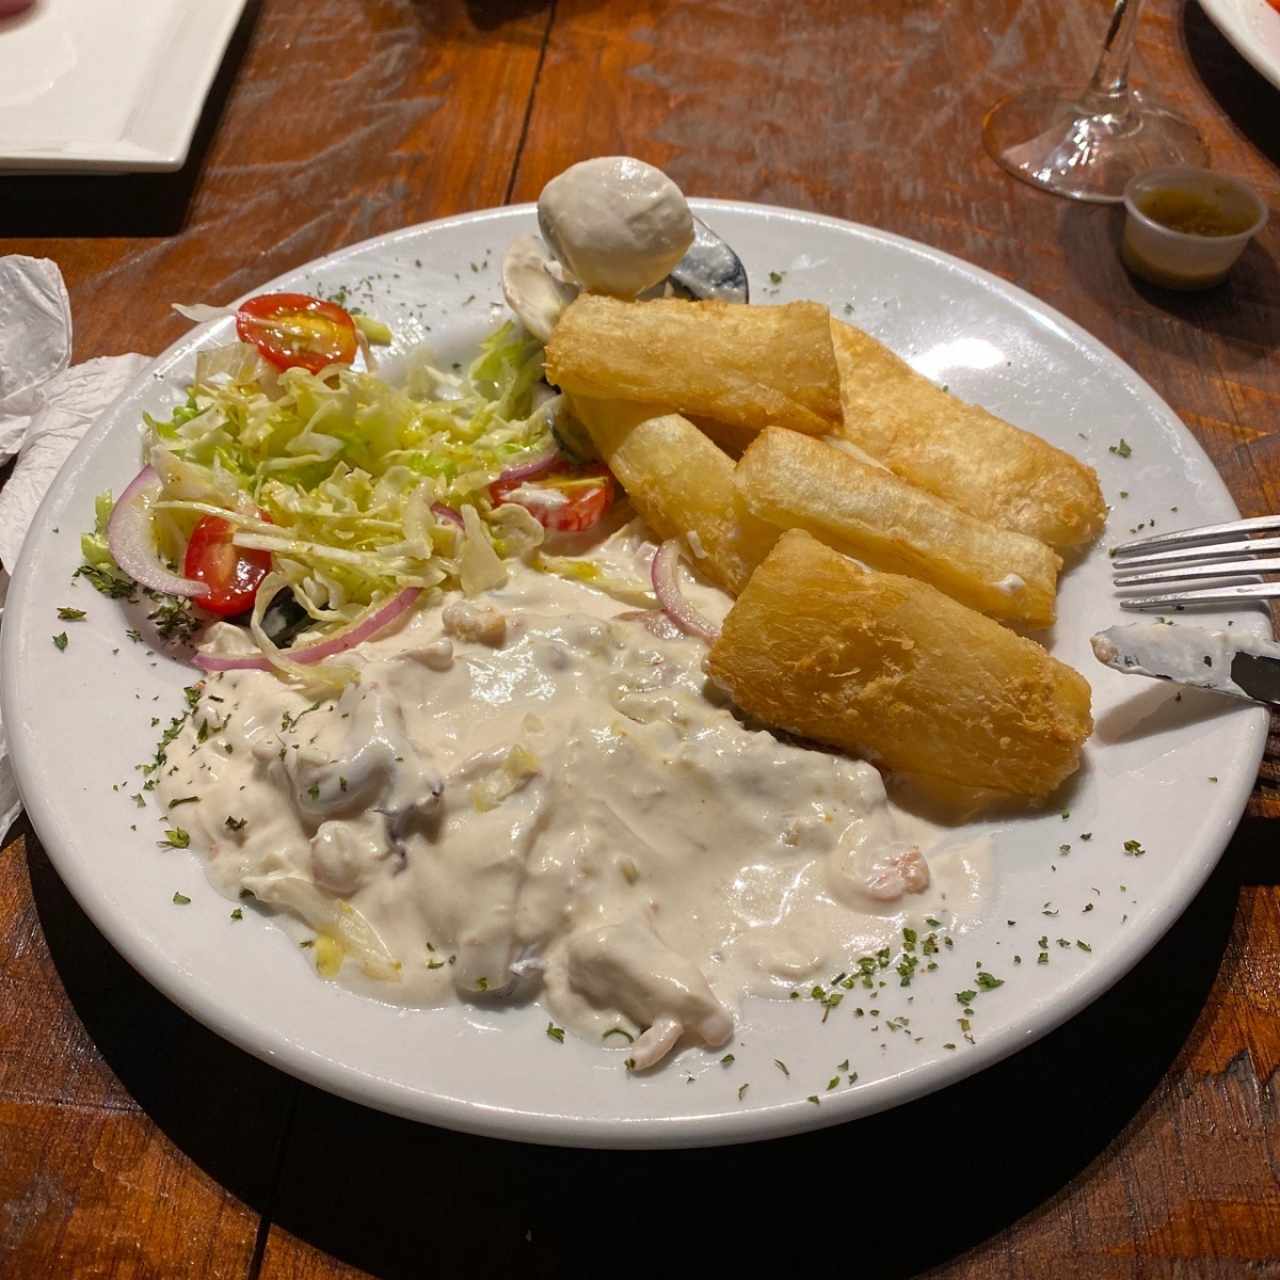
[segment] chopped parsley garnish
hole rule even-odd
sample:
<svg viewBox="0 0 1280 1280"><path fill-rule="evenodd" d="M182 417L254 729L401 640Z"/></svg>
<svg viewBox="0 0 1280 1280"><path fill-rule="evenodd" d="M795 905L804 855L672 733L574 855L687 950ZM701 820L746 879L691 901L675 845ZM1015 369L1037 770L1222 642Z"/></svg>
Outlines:
<svg viewBox="0 0 1280 1280"><path fill-rule="evenodd" d="M302 718L318 709L326 699L320 698L295 716L291 716L287 710L281 713L281 727L283 731L288 731L296 727Z"/></svg>
<svg viewBox="0 0 1280 1280"><path fill-rule="evenodd" d="M489 982L486 976L481 976L477 978L476 983L477 990L481 992L487 992L489 989Z"/></svg>
<svg viewBox="0 0 1280 1280"><path fill-rule="evenodd" d="M1076 939L1076 947L1081 950L1087 952L1093 951L1091 945L1079 939Z"/></svg>
<svg viewBox="0 0 1280 1280"><path fill-rule="evenodd" d="M79 621L85 619L86 615L86 610L63 606L58 608L57 612L57 616L60 620L71 621Z"/></svg>
<svg viewBox="0 0 1280 1280"><path fill-rule="evenodd" d="M820 1098L816 1095L808 1095L806 1100L816 1106L820 1105Z"/></svg>
<svg viewBox="0 0 1280 1280"><path fill-rule="evenodd" d="M227 829L236 832L242 830L246 825L248 819L228 816L224 824Z"/></svg>
<svg viewBox="0 0 1280 1280"><path fill-rule="evenodd" d="M1002 980L997 978L987 972L980 970L976 975L975 980L979 989L986 991L993 990L1004 984Z"/></svg>
<svg viewBox="0 0 1280 1280"><path fill-rule="evenodd" d="M97 566L84 563L75 572L72 578L85 577L96 590L111 598L127 598L132 601L136 599L137 584L120 570L106 566Z"/></svg>
<svg viewBox="0 0 1280 1280"><path fill-rule="evenodd" d="M243 913L242 908L236 907L230 914L230 919L234 921L241 921L243 918Z"/></svg>
<svg viewBox="0 0 1280 1280"><path fill-rule="evenodd" d="M1117 444L1108 446L1109 452L1122 458L1126 459L1130 457L1132 452L1132 448L1122 436Z"/></svg>
<svg viewBox="0 0 1280 1280"><path fill-rule="evenodd" d="M313 802L318 800L320 789L318 783L312 783L307 789L307 795Z"/></svg>
<svg viewBox="0 0 1280 1280"><path fill-rule="evenodd" d="M126 636L132 641L136 643L141 643L143 639L142 634L137 628L131 628L126 631Z"/></svg>
<svg viewBox="0 0 1280 1280"><path fill-rule="evenodd" d="M963 1005L971 1004L976 997L977 992L972 989L967 989L960 992L956 993L956 999Z"/></svg>
<svg viewBox="0 0 1280 1280"><path fill-rule="evenodd" d="M66 632L62 632L51 637L54 645L59 651L65 651L68 644L68 637Z"/></svg>
<svg viewBox="0 0 1280 1280"><path fill-rule="evenodd" d="M171 901L176 905L188 905L191 901L190 897L175 890Z"/></svg>
<svg viewBox="0 0 1280 1280"><path fill-rule="evenodd" d="M1141 843L1135 839L1129 839L1124 841L1123 849L1126 854L1133 856L1142 856L1146 852Z"/></svg>
<svg viewBox="0 0 1280 1280"><path fill-rule="evenodd" d="M731 1052L721 1057L720 1064L724 1066L728 1066L733 1064L735 1060L735 1057Z"/></svg>
<svg viewBox="0 0 1280 1280"><path fill-rule="evenodd" d="M162 848L187 848L190 844L190 836L188 832L180 827L166 830L166 840L157 843Z"/></svg>
<svg viewBox="0 0 1280 1280"><path fill-rule="evenodd" d="M749 1082L743 1084L738 1088L737 1095L739 1101L742 1100L749 1086Z"/></svg>
<svg viewBox="0 0 1280 1280"><path fill-rule="evenodd" d="M178 798L171 801L167 807L170 810L183 805L200 801L199 795L192 795Z"/></svg>
<svg viewBox="0 0 1280 1280"><path fill-rule="evenodd" d="M560 1044L564 1043L565 1032L563 1028L555 1026L552 1022L547 1023L546 1033L547 1037ZM634 1059L629 1059L628 1062L633 1063Z"/></svg>
<svg viewBox="0 0 1280 1280"><path fill-rule="evenodd" d="M782 281L784 277L784 273L772 269L769 273L769 279L771 284L775 285L779 285Z"/></svg>
<svg viewBox="0 0 1280 1280"><path fill-rule="evenodd" d="M200 623L193 612L190 600L184 597L169 596L151 592L151 597L159 603L147 616L148 620L154 623L158 632L163 639L189 642L199 629Z"/></svg>
<svg viewBox="0 0 1280 1280"><path fill-rule="evenodd" d="M774 1065L788 1078L790 1078L790 1073L786 1063L779 1059L774 1059Z"/></svg>

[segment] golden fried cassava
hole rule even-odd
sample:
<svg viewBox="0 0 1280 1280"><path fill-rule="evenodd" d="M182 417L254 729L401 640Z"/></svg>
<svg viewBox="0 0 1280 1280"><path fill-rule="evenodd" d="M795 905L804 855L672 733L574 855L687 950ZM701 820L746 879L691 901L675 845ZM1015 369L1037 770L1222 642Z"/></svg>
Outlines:
<svg viewBox="0 0 1280 1280"><path fill-rule="evenodd" d="M799 529L784 533L735 602L708 657L708 670L742 709L770 725L858 754L883 767L941 778L966 786L1044 798L1078 768L1081 748L1092 727L1089 686L1084 678L1033 643L921 582L903 576L866 571Z"/></svg>
<svg viewBox="0 0 1280 1280"><path fill-rule="evenodd" d="M1087 543L1099 533L1107 512L1094 470L1040 438L948 394L867 333L832 319L832 336L840 375L843 410L842 434L906 481L944 499L979 519L1016 531L1060 549Z"/></svg>
<svg viewBox="0 0 1280 1280"><path fill-rule="evenodd" d="M569 306L558 321L546 349L546 377L569 394L662 405L674 411L757 431L772 423L814 435L836 430L842 419L839 381L827 310L817 303L799 302L776 306L750 306L712 301L693 302L675 299L629 302L584 293Z"/></svg>
<svg viewBox="0 0 1280 1280"><path fill-rule="evenodd" d="M767 428L744 453L736 469L737 490L752 513L784 528L797 527L877 570L903 574L929 582L955 599L993 617L1032 626L1048 626L1053 620L1059 557L1047 546L1023 535L985 523L884 470L863 463L825 442L779 428Z"/></svg>

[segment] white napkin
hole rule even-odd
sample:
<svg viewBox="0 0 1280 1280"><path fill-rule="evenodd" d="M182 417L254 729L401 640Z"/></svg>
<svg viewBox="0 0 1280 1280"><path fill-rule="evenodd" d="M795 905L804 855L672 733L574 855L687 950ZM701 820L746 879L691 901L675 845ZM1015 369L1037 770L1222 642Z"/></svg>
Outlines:
<svg viewBox="0 0 1280 1280"><path fill-rule="evenodd" d="M4 599L8 580L36 510L65 459L92 424L149 364L148 358L138 355L103 357L69 368L72 333L69 299L58 267L52 261L13 255L0 258L0 464L17 454L18 462L0 493L0 606ZM0 842L20 811L20 802L10 766L3 726L0 722Z"/></svg>

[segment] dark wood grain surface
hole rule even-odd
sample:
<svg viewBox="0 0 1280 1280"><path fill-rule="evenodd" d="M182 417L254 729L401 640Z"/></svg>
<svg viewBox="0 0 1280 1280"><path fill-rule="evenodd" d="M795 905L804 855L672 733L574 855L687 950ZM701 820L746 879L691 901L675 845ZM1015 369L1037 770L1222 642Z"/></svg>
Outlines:
<svg viewBox="0 0 1280 1280"><path fill-rule="evenodd" d="M546 1276L671 1271L807 1274L836 1267L872 1277L1280 1277L1280 891L1277 886L1280 771L1271 752L1240 830L1204 891L1150 957L1084 1015L981 1077L889 1114L806 1137L728 1151L618 1154L546 1150L456 1136L372 1113L294 1082L219 1040L167 1003L129 969L78 910L25 822L0 855L0 1276L25 1277ZM1117 212L1059 201L1008 180L981 152L979 122L995 97L1036 80L1074 82L1086 75L1107 23L1104 0L320 0L251 0L205 112L190 163L174 176L0 178L0 250L55 258L71 286L78 357L160 349L181 332L169 300L223 301L343 243L437 216L531 198L564 165L594 153L631 152L664 166L689 193L789 204L884 227L950 251L1029 289L1098 336L1154 385L1207 447L1246 514L1280 510L1280 224L1273 222L1223 289L1179 298L1133 283L1116 260ZM1197 120L1219 169L1249 178L1273 207L1280 203L1280 96L1230 48L1191 0L1148 0L1134 77Z"/></svg>

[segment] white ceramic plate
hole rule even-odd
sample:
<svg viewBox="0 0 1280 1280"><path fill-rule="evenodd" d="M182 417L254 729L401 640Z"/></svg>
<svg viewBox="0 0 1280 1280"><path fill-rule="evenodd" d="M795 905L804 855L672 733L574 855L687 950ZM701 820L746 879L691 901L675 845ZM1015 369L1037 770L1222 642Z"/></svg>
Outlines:
<svg viewBox="0 0 1280 1280"><path fill-rule="evenodd" d="M1264 0L1200 0L1201 6L1209 18L1244 58L1276 87L1280 90L1280 14Z"/></svg>
<svg viewBox="0 0 1280 1280"><path fill-rule="evenodd" d="M37 0L34 8L12 19L0 19L0 171L111 171L176 170L183 165L207 93L246 0Z"/></svg>
<svg viewBox="0 0 1280 1280"><path fill-rule="evenodd" d="M694 1050L647 1078L627 1078L618 1052L547 1038L540 1008L417 1010L395 1008L320 981L285 933L255 914L232 924L228 903L207 886L196 855L156 849L156 818L127 799L158 735L149 718L174 714L192 671L126 639L119 605L70 580L96 492L121 489L138 468L140 414L173 405L199 347L228 338L232 322L219 321L178 342L95 428L67 464L37 517L9 593L0 674L18 781L39 834L72 893L129 962L190 1013L247 1050L311 1082L375 1107L449 1127L530 1141L601 1146L696 1145L755 1139L847 1120L947 1085L1030 1043L1102 993L1152 946L1197 892L1231 835L1257 773L1268 719L1261 710L1118 675L1096 665L1087 648L1091 631L1125 619L1109 594L1106 550L1098 548L1065 576L1052 649L1092 680L1099 728L1078 781L1048 814L993 823L997 896L986 921L908 990L852 991L824 1025L812 1001L752 1002L744 1009L731 1067ZM735 203L696 201L698 212L738 248L756 284L756 302L814 297L879 335L952 390L1046 436L1096 465L1115 511L1112 535L1154 518L1160 528L1235 517L1236 509L1204 453L1158 396L1101 344L1032 297L952 257L885 233L813 215ZM462 358L492 326L500 297L496 266L509 239L535 227L529 206L431 223L350 248L262 287L336 292L392 323L403 347L426 336L445 362ZM979 960L1005 984L978 997L972 1045L962 1038L955 993L970 986ZM87 622L60 623L56 607L73 603L90 611ZM1234 625L1262 632L1262 615L1239 615ZM1039 936L1049 935L1048 964L1037 964ZM1109 451L1123 436L1133 451L1127 459ZM63 653L50 640L64 629L71 641ZM1145 855L1125 854L1125 840L1140 840ZM176 889L193 901L173 906Z"/></svg>

